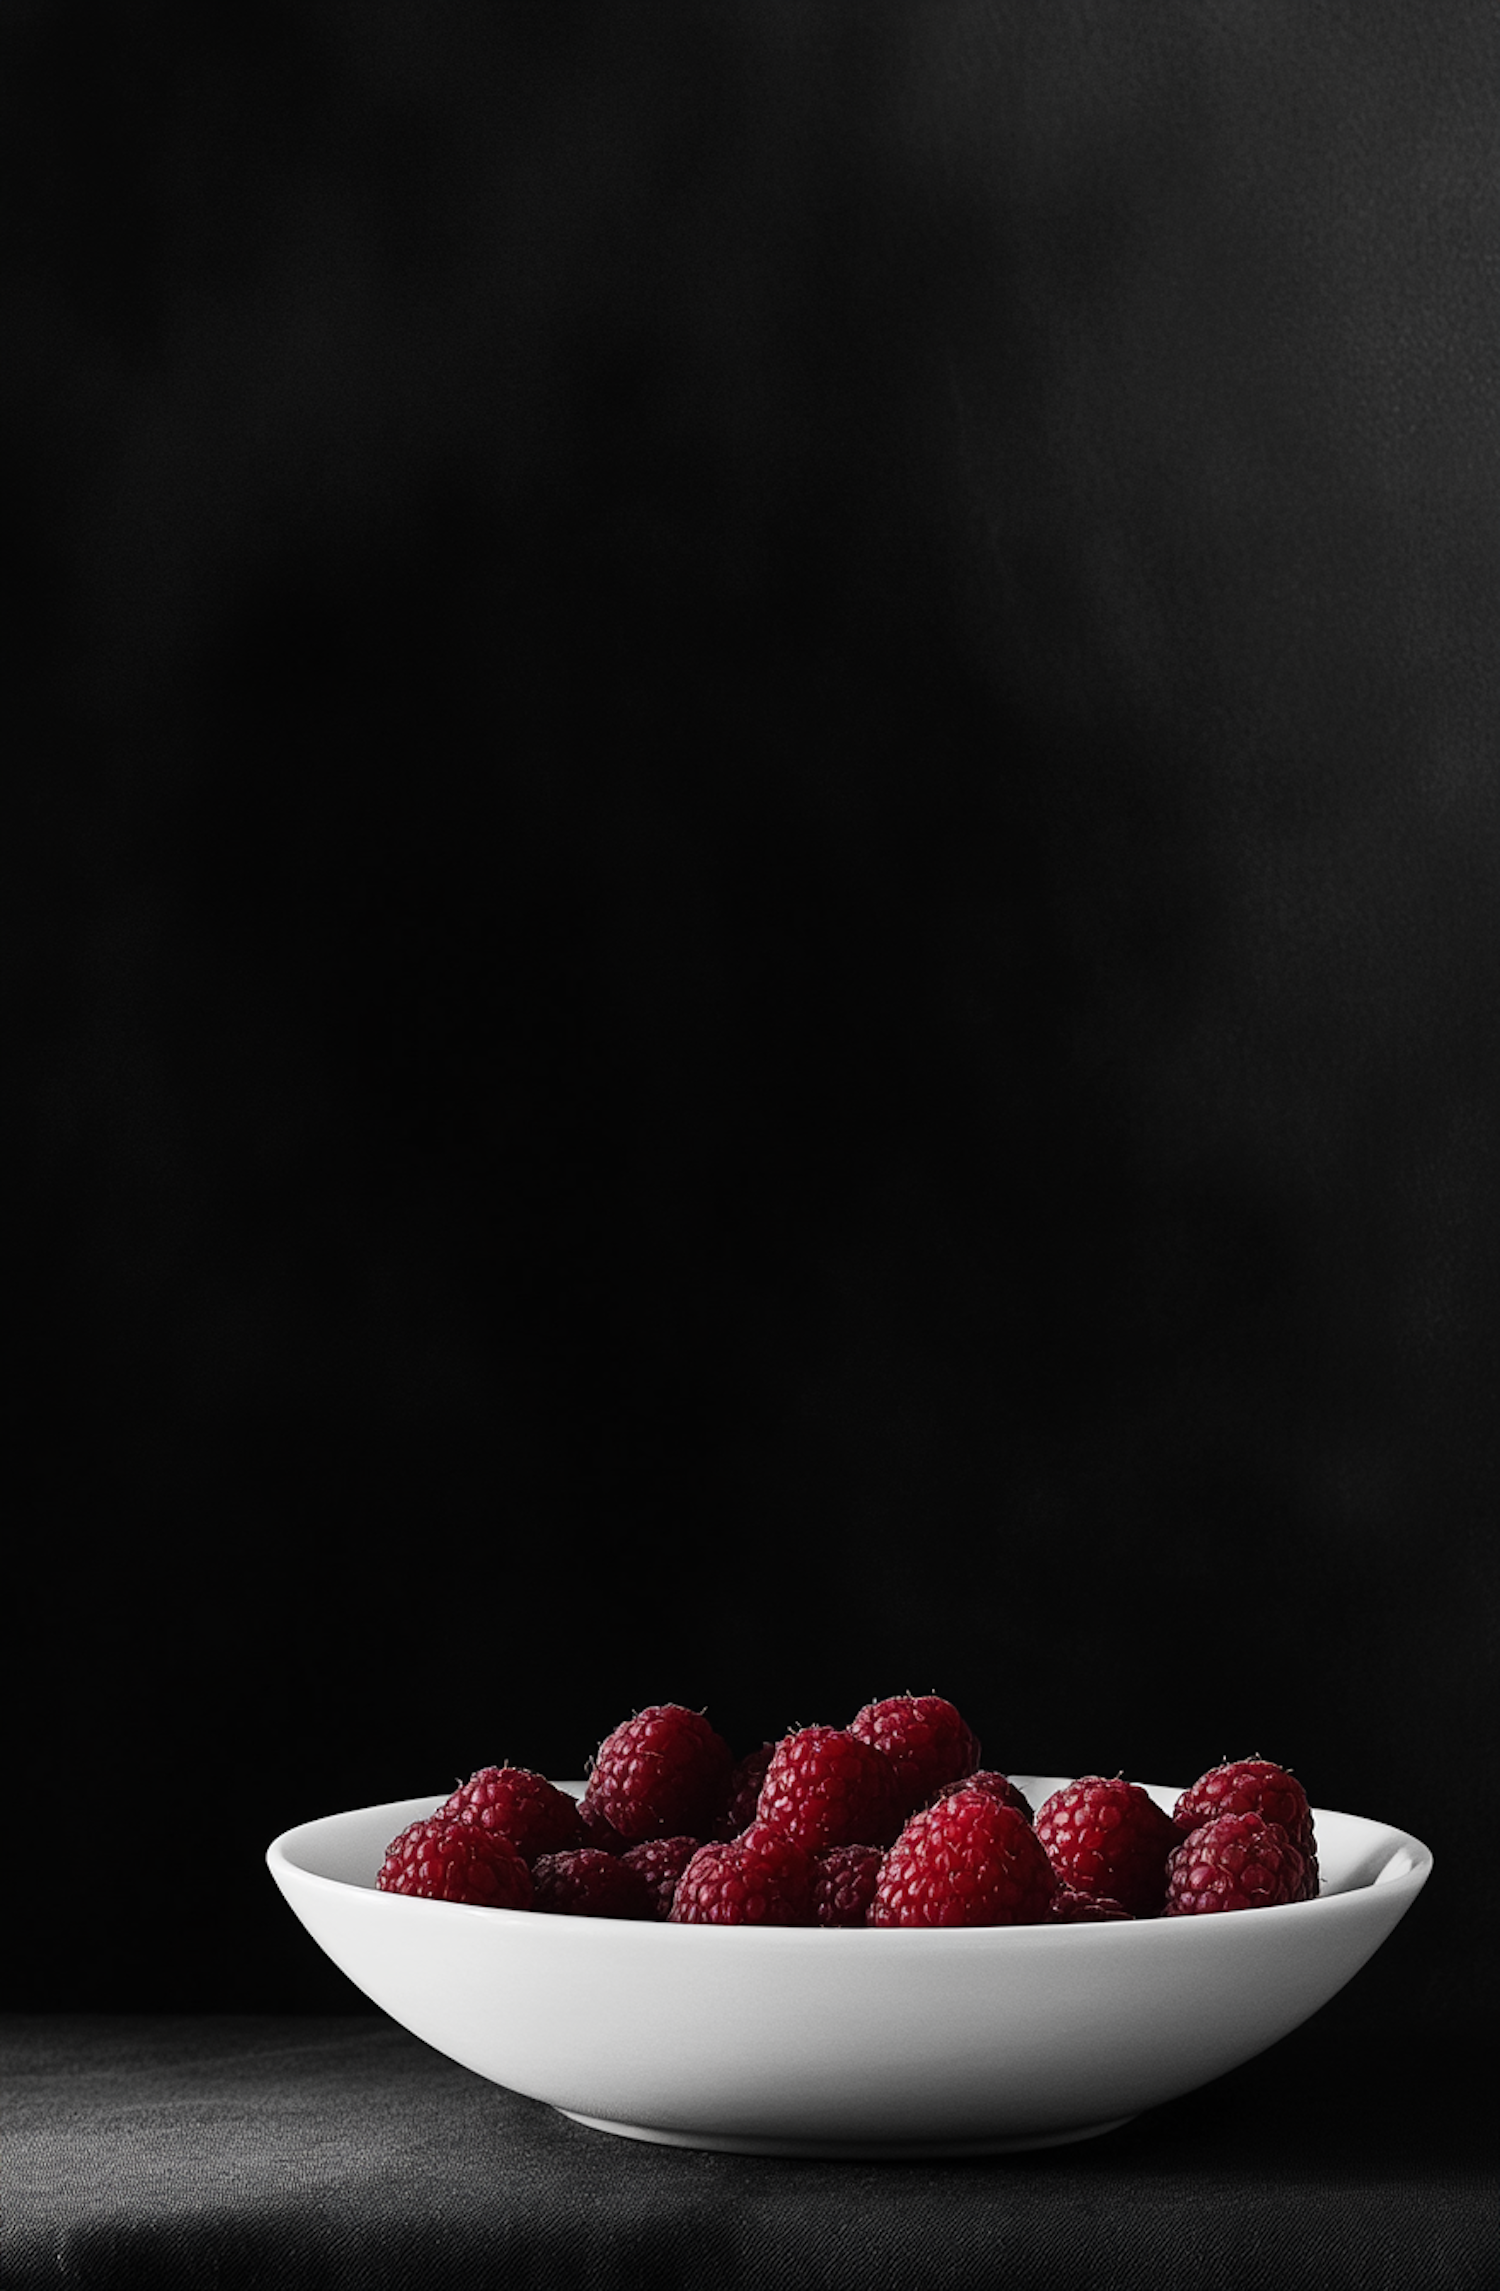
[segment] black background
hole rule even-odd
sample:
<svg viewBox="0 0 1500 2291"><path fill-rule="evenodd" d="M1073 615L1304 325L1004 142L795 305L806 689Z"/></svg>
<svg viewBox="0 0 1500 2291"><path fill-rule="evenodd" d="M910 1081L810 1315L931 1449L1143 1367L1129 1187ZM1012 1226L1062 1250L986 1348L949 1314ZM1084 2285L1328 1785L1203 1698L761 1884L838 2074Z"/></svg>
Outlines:
<svg viewBox="0 0 1500 2291"><path fill-rule="evenodd" d="M318 1812L432 1790L497 1759L573 1775L618 1718L658 1699L705 1705L736 1747L905 1689L956 1699L997 1766L1178 1781L1251 1750L1295 1764L1314 1799L1409 1826L1437 1849L1435 1880L1348 2010L1408 2026L1492 2013L1494 1544L1500 1260L1496 19L1490 7L866 6L70 9L38 3L5 14L4 469L13 567L5 914L8 1096L26 1175L11 1200L12 1460L21 1529L8 1661L18 1757L12 1869L31 1915L5 2000L27 2008L332 2009L358 2001L285 1911L261 1863L272 1834Z"/></svg>

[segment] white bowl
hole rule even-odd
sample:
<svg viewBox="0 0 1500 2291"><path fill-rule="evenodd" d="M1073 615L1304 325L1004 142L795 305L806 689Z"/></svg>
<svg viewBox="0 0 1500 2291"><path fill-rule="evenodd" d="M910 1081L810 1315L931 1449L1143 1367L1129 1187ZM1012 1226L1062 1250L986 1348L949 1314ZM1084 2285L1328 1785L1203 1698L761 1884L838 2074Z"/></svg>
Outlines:
<svg viewBox="0 0 1500 2291"><path fill-rule="evenodd" d="M669 2144L745 2152L874 2158L955 2155L1047 2146L1087 2138L1203 2085L1265 2050L1327 2003L1386 1939L1428 1879L1433 1856L1416 1838L1372 1820L1314 1808L1323 1888L1321 1899L1278 1907L1121 1924L937 1929L732 1928L594 1919L461 1905L378 1892L373 1882L388 1840L446 1796L442 1792L304 1822L271 1843L267 1865L286 1900L327 1954L368 1997L416 2036L465 2067L601 2130ZM1034 1805L1070 1777L1016 1775ZM1169 1811L1183 1786L1146 1786Z"/></svg>

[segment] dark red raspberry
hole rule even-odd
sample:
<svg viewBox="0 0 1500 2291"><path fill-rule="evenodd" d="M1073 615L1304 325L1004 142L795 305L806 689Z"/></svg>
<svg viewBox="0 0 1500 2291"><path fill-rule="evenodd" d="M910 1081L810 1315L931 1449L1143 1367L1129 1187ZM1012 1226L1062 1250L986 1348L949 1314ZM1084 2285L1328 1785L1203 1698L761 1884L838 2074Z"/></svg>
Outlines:
<svg viewBox="0 0 1500 2291"><path fill-rule="evenodd" d="M914 1815L883 1860L867 1922L873 1926L965 1926L1031 1924L1042 1920L1058 1881L1034 1830L1021 1814L982 1791L959 1793Z"/></svg>
<svg viewBox="0 0 1500 2291"><path fill-rule="evenodd" d="M867 1743L843 1729L812 1724L784 1736L774 1748L757 1801L756 1820L773 1825L811 1853L850 1843L889 1845L900 1829L901 1815L890 1762Z"/></svg>
<svg viewBox="0 0 1500 2291"><path fill-rule="evenodd" d="M884 1856L880 1847L854 1843L814 1854L813 1905L815 1922L826 1927L851 1928L865 1925Z"/></svg>
<svg viewBox="0 0 1500 2291"><path fill-rule="evenodd" d="M1268 1822L1254 1812L1225 1814L1193 1830L1169 1857L1164 1917L1170 1917L1282 1905L1301 1899L1305 1872L1304 1858L1279 1824Z"/></svg>
<svg viewBox="0 0 1500 2291"><path fill-rule="evenodd" d="M654 1902L644 1877L623 1859L588 1846L539 1857L532 1868L535 1909L559 1915L644 1920L653 1916Z"/></svg>
<svg viewBox="0 0 1500 2291"><path fill-rule="evenodd" d="M1119 1776L1111 1778L1084 1776L1053 1793L1036 1813L1035 1829L1061 1881L1076 1891L1116 1900L1136 1918L1159 1914L1165 1894L1167 1857L1182 1840L1174 1823L1141 1786Z"/></svg>
<svg viewBox="0 0 1500 2291"><path fill-rule="evenodd" d="M801 1846L765 1824L754 1823L735 1841L709 1841L693 1856L678 1883L668 1921L685 1924L804 1926L813 1924L813 1859Z"/></svg>
<svg viewBox="0 0 1500 2291"><path fill-rule="evenodd" d="M941 1786L979 1768L980 1743L954 1705L941 1697L904 1695L868 1703L852 1719L848 1731L886 1756L897 1770L899 1805L904 1815L929 1802Z"/></svg>
<svg viewBox="0 0 1500 2291"><path fill-rule="evenodd" d="M1131 1913L1116 1901L1103 1897L1092 1897L1065 1886L1056 1892L1048 1905L1047 1916L1049 1922L1080 1923L1122 1921L1132 1921Z"/></svg>
<svg viewBox="0 0 1500 2291"><path fill-rule="evenodd" d="M465 1821L440 1814L413 1822L390 1842L375 1882L377 1890L492 1907L525 1909L532 1905L533 1882L529 1866L508 1838Z"/></svg>
<svg viewBox="0 0 1500 2291"><path fill-rule="evenodd" d="M1034 1811L1029 1801L1007 1776L993 1770L981 1769L943 1785L935 1795L933 1803L940 1802L964 1790L978 1789L1015 1808L1029 1822L1034 1822Z"/></svg>
<svg viewBox="0 0 1500 2291"><path fill-rule="evenodd" d="M677 1883L684 1869L704 1841L691 1836L646 1840L628 1849L622 1857L624 1865L638 1872L646 1883L653 1902L652 1914L661 1922L668 1918Z"/></svg>
<svg viewBox="0 0 1500 2291"><path fill-rule="evenodd" d="M507 1836L527 1861L583 1844L586 1840L576 1801L546 1778L530 1770L507 1766L487 1766L478 1770L453 1792L440 1811L454 1818L466 1820Z"/></svg>
<svg viewBox="0 0 1500 2291"><path fill-rule="evenodd" d="M701 1712L671 1704L644 1708L612 1731L598 1748L582 1801L585 1814L601 1815L627 1844L653 1837L684 1834L709 1835L721 1812L733 1763L730 1748Z"/></svg>
<svg viewBox="0 0 1500 2291"><path fill-rule="evenodd" d="M736 1837L754 1821L761 1786L775 1746L773 1742L767 1741L740 1758L735 1764L730 1777L725 1807L713 1830L714 1838L727 1841Z"/></svg>
<svg viewBox="0 0 1500 2291"><path fill-rule="evenodd" d="M1180 1832L1187 1834L1225 1813L1254 1812L1279 1825L1304 1857L1303 1898L1316 1898L1319 1890L1319 1873L1313 1817L1304 1787L1289 1770L1258 1756L1221 1764L1206 1773L1177 1799L1173 1817Z"/></svg>
<svg viewBox="0 0 1500 2291"><path fill-rule="evenodd" d="M585 1796L578 1804L578 1811L584 1842L595 1849L614 1855L623 1855L629 1843Z"/></svg>

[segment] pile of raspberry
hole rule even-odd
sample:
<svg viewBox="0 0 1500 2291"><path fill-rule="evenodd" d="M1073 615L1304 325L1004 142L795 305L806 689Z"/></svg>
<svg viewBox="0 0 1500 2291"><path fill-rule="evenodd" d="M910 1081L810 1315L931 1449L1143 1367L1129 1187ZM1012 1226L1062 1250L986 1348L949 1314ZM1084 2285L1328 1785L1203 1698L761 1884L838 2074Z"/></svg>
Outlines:
<svg viewBox="0 0 1500 2291"><path fill-rule="evenodd" d="M956 1707L940 1696L904 1694L866 1704L846 1726L802 1725L737 1757L703 1712L675 1704L651 1705L622 1722L599 1744L579 1801L533 1770L507 1765L480 1767L431 1816L411 1823L386 1849L377 1889L492 1907L684 1924L862 1927L1097 1923L1226 1912L1314 1899L1320 1886L1312 1814L1304 1789L1289 1770L1257 1755L1211 1767L1165 1813L1141 1786L1120 1776L1081 1776L1033 1808L1007 1775L983 1764L979 1741Z"/></svg>

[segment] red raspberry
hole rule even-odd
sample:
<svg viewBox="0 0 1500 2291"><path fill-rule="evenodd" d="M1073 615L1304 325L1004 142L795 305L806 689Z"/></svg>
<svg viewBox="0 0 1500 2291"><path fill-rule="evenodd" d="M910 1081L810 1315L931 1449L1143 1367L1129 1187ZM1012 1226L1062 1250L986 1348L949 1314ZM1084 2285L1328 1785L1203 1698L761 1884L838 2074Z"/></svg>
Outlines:
<svg viewBox="0 0 1500 2291"><path fill-rule="evenodd" d="M531 1906L534 1888L529 1866L508 1838L465 1821L439 1814L413 1822L389 1843L375 1883L378 1890L485 1906L525 1909Z"/></svg>
<svg viewBox="0 0 1500 2291"><path fill-rule="evenodd" d="M1195 1829L1169 1857L1164 1917L1170 1917L1280 1905L1301 1899L1305 1868L1303 1857L1279 1824L1266 1821L1252 1811L1223 1815Z"/></svg>
<svg viewBox="0 0 1500 2291"><path fill-rule="evenodd" d="M768 1740L739 1759L732 1770L724 1810L712 1833L716 1839L727 1841L736 1837L754 1821L760 1791L775 1745Z"/></svg>
<svg viewBox="0 0 1500 2291"><path fill-rule="evenodd" d="M507 1836L527 1861L585 1843L585 1836L576 1801L537 1772L510 1766L487 1766L477 1771L448 1798L440 1812Z"/></svg>
<svg viewBox="0 0 1500 2291"><path fill-rule="evenodd" d="M1106 1897L1092 1897L1063 1885L1048 1903L1047 1917L1049 1922L1078 1923L1120 1921L1132 1921L1131 1913L1118 1902Z"/></svg>
<svg viewBox="0 0 1500 2291"><path fill-rule="evenodd" d="M770 1824L811 1852L854 1843L888 1846L899 1832L901 1817L890 1763L870 1745L843 1729L812 1724L786 1735L773 1749L757 1803L756 1820Z"/></svg>
<svg viewBox="0 0 1500 2291"><path fill-rule="evenodd" d="M1037 1812L1035 1829L1061 1881L1079 1892L1115 1899L1136 1918L1159 1914L1165 1893L1167 1857L1182 1840L1173 1821L1140 1786L1120 1777L1108 1778L1084 1775L1051 1795Z"/></svg>
<svg viewBox="0 0 1500 2291"><path fill-rule="evenodd" d="M643 1920L653 1916L654 1904L650 1890L641 1872L628 1866L625 1860L588 1846L539 1857L532 1869L535 1909L561 1915Z"/></svg>
<svg viewBox="0 0 1500 2291"><path fill-rule="evenodd" d="M965 1926L1027 1924L1041 1921L1058 1880L1034 1831L1021 1814L982 1791L957 1794L912 1816L883 1860L867 1921L874 1926Z"/></svg>
<svg viewBox="0 0 1500 2291"><path fill-rule="evenodd" d="M1222 1764L1208 1771L1177 1799L1173 1817L1180 1832L1188 1834L1224 1813L1254 1812L1279 1825L1302 1854L1305 1865L1302 1898L1316 1898L1319 1890L1319 1874L1313 1817L1304 1788L1290 1771L1258 1756Z"/></svg>
<svg viewBox="0 0 1500 2291"><path fill-rule="evenodd" d="M979 1767L980 1743L954 1705L940 1697L903 1695L869 1703L850 1721L849 1732L883 1753L897 1769L899 1802L903 1815L927 1803L943 1784L960 1778Z"/></svg>
<svg viewBox="0 0 1500 2291"><path fill-rule="evenodd" d="M639 1873L646 1883L653 1902L652 1914L660 1922L668 1918L678 1879L703 1842L692 1835L648 1840L631 1847L622 1856L623 1864Z"/></svg>
<svg viewBox="0 0 1500 2291"><path fill-rule="evenodd" d="M730 1748L701 1712L671 1704L647 1707L613 1730L598 1748L584 1794L585 1815L601 1815L627 1844L653 1837L691 1833L707 1837L721 1813L733 1762Z"/></svg>
<svg viewBox="0 0 1500 2291"><path fill-rule="evenodd" d="M938 1804L961 1791L979 1790L1014 1808L1030 1823L1034 1823L1034 1811L1029 1801L1010 1779L997 1771L981 1769L943 1785L931 1802Z"/></svg>
<svg viewBox="0 0 1500 2291"><path fill-rule="evenodd" d="M623 1855L629 1843L585 1796L578 1804L578 1813L584 1841L588 1846L613 1855Z"/></svg>
<svg viewBox="0 0 1500 2291"><path fill-rule="evenodd" d="M822 1926L838 1928L862 1927L867 1919L884 1856L879 1846L851 1844L814 1854L813 1903L815 1921Z"/></svg>
<svg viewBox="0 0 1500 2291"><path fill-rule="evenodd" d="M800 1926L813 1925L813 1858L798 1844L758 1821L734 1841L711 1841L700 1848L684 1870L676 1889L668 1921L687 1924Z"/></svg>

